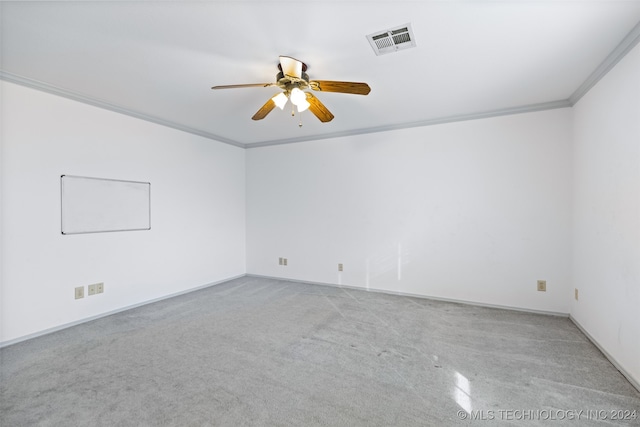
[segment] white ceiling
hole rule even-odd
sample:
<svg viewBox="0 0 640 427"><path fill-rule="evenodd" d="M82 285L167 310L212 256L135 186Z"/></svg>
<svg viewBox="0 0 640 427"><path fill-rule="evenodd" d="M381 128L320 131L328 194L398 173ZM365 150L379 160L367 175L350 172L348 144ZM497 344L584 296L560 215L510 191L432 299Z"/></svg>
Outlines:
<svg viewBox="0 0 640 427"><path fill-rule="evenodd" d="M1 78L226 142L248 147L386 130L499 114L572 105L598 78L640 39L640 1L529 0L489 1L233 1L89 1L1 2ZM261 122L250 118L278 89L274 87L211 91L213 85L274 82L279 55L289 55L307 63L310 79L368 82L372 92L367 96L320 92L313 93L336 115L332 122L322 124L309 112L302 113L302 128L288 111L274 110ZM376 57L365 35L410 23L418 47Z"/></svg>

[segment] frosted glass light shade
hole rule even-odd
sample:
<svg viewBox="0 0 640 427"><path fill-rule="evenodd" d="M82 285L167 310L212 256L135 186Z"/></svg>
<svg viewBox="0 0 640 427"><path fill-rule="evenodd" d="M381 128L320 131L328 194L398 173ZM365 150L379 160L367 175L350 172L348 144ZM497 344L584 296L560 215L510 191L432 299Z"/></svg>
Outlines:
<svg viewBox="0 0 640 427"><path fill-rule="evenodd" d="M283 93L279 93L279 94L273 97L272 99L276 105L278 107L282 110L286 104L288 99L286 95Z"/></svg>
<svg viewBox="0 0 640 427"><path fill-rule="evenodd" d="M305 99L305 100L303 100L297 104L298 112L302 112L306 110L310 107L310 103Z"/></svg>
<svg viewBox="0 0 640 427"><path fill-rule="evenodd" d="M306 96L304 92L298 88L294 88L291 92L291 93L290 97L293 104L297 106L298 105L303 102L306 102Z"/></svg>

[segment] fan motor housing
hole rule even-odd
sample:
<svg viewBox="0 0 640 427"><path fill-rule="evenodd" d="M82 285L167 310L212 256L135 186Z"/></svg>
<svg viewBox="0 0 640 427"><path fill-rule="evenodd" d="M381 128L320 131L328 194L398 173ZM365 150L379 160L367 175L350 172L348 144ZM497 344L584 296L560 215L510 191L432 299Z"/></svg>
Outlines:
<svg viewBox="0 0 640 427"><path fill-rule="evenodd" d="M292 76L285 76L281 70L276 76L277 85L282 89L286 91L290 91L295 88L303 90L309 87L309 77L307 73L303 71L300 79Z"/></svg>

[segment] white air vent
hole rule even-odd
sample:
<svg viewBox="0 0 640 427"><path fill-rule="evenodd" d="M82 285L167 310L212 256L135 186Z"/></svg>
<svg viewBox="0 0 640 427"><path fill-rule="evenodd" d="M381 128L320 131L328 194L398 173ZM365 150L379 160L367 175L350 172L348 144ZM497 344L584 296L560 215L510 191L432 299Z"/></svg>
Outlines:
<svg viewBox="0 0 640 427"><path fill-rule="evenodd" d="M380 55L390 53L409 48L415 47L416 45L410 23L396 28L378 32L368 35L367 38L377 56Z"/></svg>

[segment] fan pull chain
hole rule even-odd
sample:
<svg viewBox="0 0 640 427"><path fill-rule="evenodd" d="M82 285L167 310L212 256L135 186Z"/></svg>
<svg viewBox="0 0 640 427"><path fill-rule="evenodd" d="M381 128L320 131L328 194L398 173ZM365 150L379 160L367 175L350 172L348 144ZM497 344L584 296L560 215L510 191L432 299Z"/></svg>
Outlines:
<svg viewBox="0 0 640 427"><path fill-rule="evenodd" d="M302 112L299 112L299 121L298 126L301 128L303 126L302 121ZM292 105L291 116L294 117L295 115L295 105Z"/></svg>

